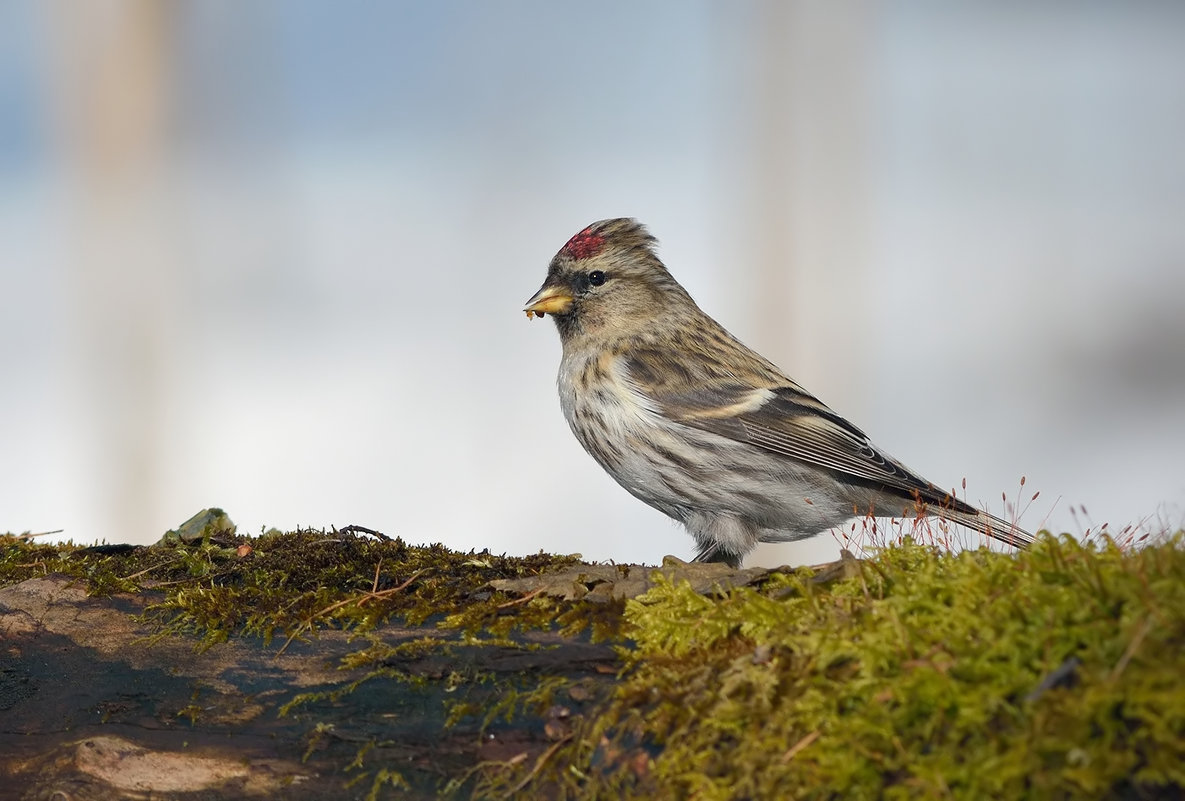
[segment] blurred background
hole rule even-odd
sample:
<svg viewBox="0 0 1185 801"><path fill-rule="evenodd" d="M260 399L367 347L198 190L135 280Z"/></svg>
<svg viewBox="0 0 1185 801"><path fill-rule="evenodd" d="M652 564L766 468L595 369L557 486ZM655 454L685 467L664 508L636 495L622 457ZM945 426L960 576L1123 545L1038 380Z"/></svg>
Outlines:
<svg viewBox="0 0 1185 801"><path fill-rule="evenodd" d="M618 488L580 449L563 421L553 386L560 347L551 320L528 322L520 310L569 236L594 219L635 215L661 240L660 256L704 308L918 472L1005 517L1020 500L1022 526L1068 531L1177 528L1185 515L1185 3L1076 3L597 2L206 2L2 0L0 29L0 531L59 530L75 541L151 542L204 506L223 506L241 528L365 525L413 541L506 552L581 552L587 559L649 562L694 552L686 533ZM827 534L801 545L762 546L749 564L805 563L833 557L840 540Z"/></svg>

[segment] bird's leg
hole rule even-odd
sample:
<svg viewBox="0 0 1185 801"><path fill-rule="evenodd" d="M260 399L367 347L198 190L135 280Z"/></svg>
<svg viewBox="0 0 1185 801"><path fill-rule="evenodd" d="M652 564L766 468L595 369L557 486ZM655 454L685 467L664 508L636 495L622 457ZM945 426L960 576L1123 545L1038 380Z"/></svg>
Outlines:
<svg viewBox="0 0 1185 801"><path fill-rule="evenodd" d="M725 550L718 541L700 541L697 555L693 558L692 562L711 563L723 563L733 568L740 568L742 556Z"/></svg>

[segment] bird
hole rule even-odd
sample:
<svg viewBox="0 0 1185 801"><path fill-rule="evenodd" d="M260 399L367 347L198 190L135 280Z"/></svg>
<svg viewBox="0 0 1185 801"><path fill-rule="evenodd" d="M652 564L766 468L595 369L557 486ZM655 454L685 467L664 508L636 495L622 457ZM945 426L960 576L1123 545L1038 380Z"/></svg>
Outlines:
<svg viewBox="0 0 1185 801"><path fill-rule="evenodd" d="M592 223L571 237L550 262L545 281L524 307L528 318L552 316L563 348L557 380L562 411L575 437L596 462L630 494L684 525L697 545L696 562L721 562L736 568L757 543L807 539L857 517L940 516L1018 548L1034 542L1031 534L938 488L874 445L867 435L734 336L702 310L656 255L656 239L634 218L613 218Z"/></svg>

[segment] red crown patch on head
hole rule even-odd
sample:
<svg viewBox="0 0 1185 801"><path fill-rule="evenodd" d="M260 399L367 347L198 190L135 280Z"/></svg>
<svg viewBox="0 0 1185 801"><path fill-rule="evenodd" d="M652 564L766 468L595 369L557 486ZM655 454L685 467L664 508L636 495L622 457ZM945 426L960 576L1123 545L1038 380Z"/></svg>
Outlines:
<svg viewBox="0 0 1185 801"><path fill-rule="evenodd" d="M593 233L590 226L575 235L562 248L561 253L574 259L585 259L596 255L602 248L605 242L605 238L599 234Z"/></svg>

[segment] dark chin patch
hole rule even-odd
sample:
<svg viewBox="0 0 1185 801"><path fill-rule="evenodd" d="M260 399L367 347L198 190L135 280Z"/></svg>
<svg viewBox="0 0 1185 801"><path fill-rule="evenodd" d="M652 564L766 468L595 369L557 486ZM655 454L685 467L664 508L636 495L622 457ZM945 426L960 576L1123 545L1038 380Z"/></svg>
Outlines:
<svg viewBox="0 0 1185 801"><path fill-rule="evenodd" d="M603 249L605 242L605 237L593 232L591 228L586 228L578 233L569 240L561 250L561 254L576 260L585 259L595 256Z"/></svg>
<svg viewBox="0 0 1185 801"><path fill-rule="evenodd" d="M555 322L558 331L562 341L575 334L578 329L579 324L574 314L554 315L553 313L552 318Z"/></svg>

